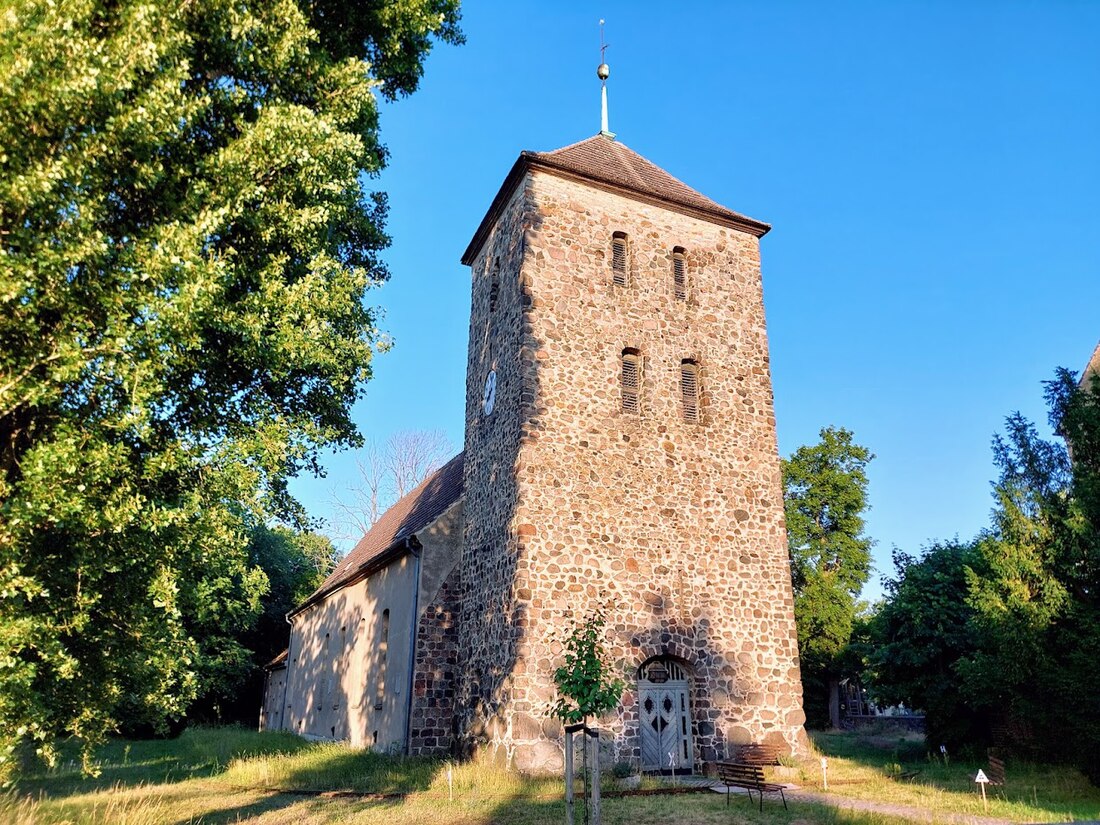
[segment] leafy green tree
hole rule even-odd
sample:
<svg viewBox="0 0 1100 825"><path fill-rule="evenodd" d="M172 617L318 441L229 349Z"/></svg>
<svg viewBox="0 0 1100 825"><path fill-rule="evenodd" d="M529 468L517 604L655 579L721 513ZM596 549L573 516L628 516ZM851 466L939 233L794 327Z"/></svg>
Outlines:
<svg viewBox="0 0 1100 825"><path fill-rule="evenodd" d="M574 622L563 640L564 664L554 671L554 680L558 694L553 707L554 714L566 724L583 723L590 717L597 717L617 707L626 684L611 675L604 645L606 618L604 609L596 609L584 616L580 621Z"/></svg>
<svg viewBox="0 0 1100 825"><path fill-rule="evenodd" d="M1100 659L1100 375L1093 375L1079 387L1074 374L1062 368L1045 387L1051 425L1065 440L1071 455L1069 488L1064 515L1058 535L1055 563L1060 583L1069 594L1063 620L1055 625L1051 644L1060 654L1059 667L1047 674L1052 694L1063 703L1060 708L1044 706L1053 719L1047 723L1057 742L1062 743L1062 755L1081 766L1094 784L1100 785L1100 689L1096 677L1096 664ZM1058 712L1064 708L1072 709L1070 713Z"/></svg>
<svg viewBox="0 0 1100 825"><path fill-rule="evenodd" d="M268 580L268 588L250 622L242 626L192 625L188 629L201 648L213 649L217 655L202 656L199 677L200 693L188 709L188 718L218 722L254 723L257 709L262 702L263 666L285 648L289 641L289 627L285 616L316 589L334 569L338 555L331 541L323 535L295 530L285 526L258 525L251 530L247 550L249 564L263 571Z"/></svg>
<svg viewBox="0 0 1100 825"><path fill-rule="evenodd" d="M1069 471L1065 452L1059 445L1040 439L1032 423L1016 413L1006 420L1006 433L994 437L993 453L1001 475L995 486L991 527L969 543L935 544L919 562L901 553L894 553L899 578L887 583L888 598L878 620L880 646L874 656L879 693L891 701L904 701L926 710L928 736L959 749L989 744L993 725L1007 731L1034 726L1050 696L1046 676L1059 666L1049 635L1067 607L1067 593L1055 569L1056 534L1065 517Z"/></svg>
<svg viewBox="0 0 1100 825"><path fill-rule="evenodd" d="M980 568L981 557L974 544L955 541L933 544L919 559L894 549L895 577L884 581L886 598L872 621L871 632L873 643L868 659L875 700L887 704L901 704L926 713L926 734L936 744L947 744L954 750L981 740L988 721L974 712L959 689L958 662L973 654L977 646L972 624L974 609L969 603L969 582L973 571Z"/></svg>
<svg viewBox="0 0 1100 825"><path fill-rule="evenodd" d="M820 430L821 443L801 447L782 463L786 517L803 679L806 689L806 710L811 723L839 725L839 681L848 665L845 655L856 621L858 596L870 573L870 549L873 542L863 534L867 499L867 466L874 457L869 450L855 443L851 431L831 427Z"/></svg>
<svg viewBox="0 0 1100 825"><path fill-rule="evenodd" d="M1100 783L1100 691L1094 674L1100 656L1100 379L1081 389L1070 372L1061 369L1045 387L1052 427L1069 445L1042 439L1033 424L1018 414L1008 417L1005 433L994 438L994 457L1001 474L994 486L995 505L990 527L970 543L937 545L920 561L898 555L898 579L888 583L888 598L876 621L878 648L872 657L878 693L889 700L905 699L927 710L929 735L958 746L981 746L993 740L1033 756L1076 763Z"/></svg>
<svg viewBox="0 0 1100 825"><path fill-rule="evenodd" d="M1072 462L1066 445L1040 438L1034 426L1017 414L1008 419L1006 437L994 440L994 454L1002 475L996 485L992 529L980 544L989 574L970 578L970 602L975 610L974 628L980 640L980 650L959 665L963 687L975 705L990 707L1013 745L1045 757L1076 761L1100 779L1100 689L1096 688L1095 663L1100 655L1100 606L1097 599L1100 511L1097 507L1100 405L1097 394L1080 389L1071 374L1061 369L1046 387L1052 427L1072 445Z"/></svg>
<svg viewBox="0 0 1100 825"><path fill-rule="evenodd" d="M11 0L0 15L0 500L0 759L28 740L49 758L55 736L68 733L94 744L126 713L158 720L181 715L200 689L196 674L239 667L241 650L196 641L197 627L246 627L261 609L268 578L247 557L248 525L277 516L298 524L304 515L286 489L289 477L317 469L317 452L360 443L349 413L362 388L378 338L375 314L363 304L366 290L388 276L377 255L385 245L386 198L366 187L385 162L375 93L391 99L415 91L432 39L459 43L457 0L380 0L365 5L341 0L50 1Z"/></svg>
<svg viewBox="0 0 1100 825"><path fill-rule="evenodd" d="M1017 413L1006 419L1006 435L994 437L994 458L1001 475L995 486L991 528L976 540L977 565L967 571L969 605L973 611L969 628L977 648L958 663L959 688L971 704L1004 726L1034 722L1046 701L1045 676L1058 666L1058 652L1050 647L1051 634L1067 608L1069 595L1057 570L1058 535L1065 521L1069 479L1068 460L1063 446L1040 439L1033 424Z"/></svg>
<svg viewBox="0 0 1100 825"><path fill-rule="evenodd" d="M1100 598L1100 522L1100 374L1093 374L1084 386L1079 386L1073 373L1063 369L1057 371L1055 378L1045 385L1051 426L1066 440L1070 474L1064 522L1066 530L1060 537L1061 545L1058 560L1060 574L1074 599L1094 607Z"/></svg>

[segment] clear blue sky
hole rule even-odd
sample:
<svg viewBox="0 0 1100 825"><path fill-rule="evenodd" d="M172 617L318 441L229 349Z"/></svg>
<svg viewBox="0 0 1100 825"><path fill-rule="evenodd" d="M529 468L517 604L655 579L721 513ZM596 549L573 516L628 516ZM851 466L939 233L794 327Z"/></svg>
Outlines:
<svg viewBox="0 0 1100 825"><path fill-rule="evenodd" d="M971 536L989 521L992 435L1014 409L1045 422L1041 383L1060 365L1081 369L1100 335L1100 5L1091 2L743 3L469 3L463 11L467 45L434 50L420 92L382 110L381 128L393 158L376 185L390 194L391 282L370 295L396 345L375 361L375 376L354 414L365 436L379 438L407 428L444 429L461 448L470 283L459 257L520 149L553 150L599 130L598 19L607 18L611 127L624 143L721 204L773 224L761 252L780 448L785 456L830 424L847 427L878 456L871 466L868 532L876 541L876 573L865 594L875 597L893 544L913 553L933 539ZM330 518L332 491L354 475L352 455L332 456L327 479L300 479L293 487L315 517Z"/></svg>

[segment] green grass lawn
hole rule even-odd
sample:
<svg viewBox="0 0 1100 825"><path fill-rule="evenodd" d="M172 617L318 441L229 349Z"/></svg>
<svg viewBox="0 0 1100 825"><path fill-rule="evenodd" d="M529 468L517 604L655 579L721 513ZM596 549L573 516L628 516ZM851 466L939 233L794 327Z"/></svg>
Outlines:
<svg viewBox="0 0 1100 825"><path fill-rule="evenodd" d="M383 823L387 825L514 825L564 822L561 779L524 777L487 763L452 764L436 760L391 758L341 745L310 743L288 734L262 734L237 728L194 728L173 741L112 741L96 756L101 776L82 779L75 749L68 749L57 768L27 773L8 797L0 797L0 823L121 823L131 825L255 822L260 823ZM953 762L948 769L929 763L914 784L900 783L885 778L882 766L900 760L907 768L923 756L923 745L843 734L815 736L818 749L830 758L830 791L841 795L930 808L940 812L981 813L981 804L969 782L973 769ZM765 799L763 815L742 796L733 797L729 808L719 794L700 793L671 796L638 796L604 800L604 820L607 825L645 825L661 823L751 823L759 825L898 825L903 819L837 810L826 805L792 801L788 813L777 800ZM1064 769L1015 766L1009 763L1009 801L991 800L990 815L1031 822L1100 817L1100 791ZM810 789L820 785L816 758L803 765L798 783Z"/></svg>
<svg viewBox="0 0 1100 825"><path fill-rule="evenodd" d="M1006 765L1006 786L1002 788L987 787L988 810L984 804L974 778L979 768L988 768L987 763L979 760L951 759L945 764L937 750L930 752L920 735L882 729L878 732L814 733L813 740L816 751L829 759L829 791L836 795L966 814L983 815L1023 822L1052 822L1100 818L1100 789L1093 786L1076 770L1065 766L1039 765L1008 759ZM798 783L809 789L821 790L822 784L819 759L804 762ZM887 765L900 765L904 772L919 771L915 778L907 781L891 779L887 774Z"/></svg>

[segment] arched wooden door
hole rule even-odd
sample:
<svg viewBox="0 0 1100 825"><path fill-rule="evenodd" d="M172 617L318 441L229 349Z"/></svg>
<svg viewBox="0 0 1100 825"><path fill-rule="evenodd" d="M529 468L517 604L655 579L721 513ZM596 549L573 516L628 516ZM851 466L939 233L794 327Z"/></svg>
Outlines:
<svg viewBox="0 0 1100 825"><path fill-rule="evenodd" d="M642 771L689 773L693 770L693 752L691 736L690 689L689 675L683 666L671 660L657 659L645 664L639 674L638 691Z"/></svg>

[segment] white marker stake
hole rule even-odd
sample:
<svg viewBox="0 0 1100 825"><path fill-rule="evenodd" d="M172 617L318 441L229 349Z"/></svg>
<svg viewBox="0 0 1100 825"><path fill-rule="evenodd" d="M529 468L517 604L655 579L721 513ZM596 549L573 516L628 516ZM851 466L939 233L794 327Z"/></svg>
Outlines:
<svg viewBox="0 0 1100 825"><path fill-rule="evenodd" d="M827 772L828 762L826 757L821 757L821 766L823 781L823 788L826 792L828 790L827 777Z"/></svg>
<svg viewBox="0 0 1100 825"><path fill-rule="evenodd" d="M989 781L983 770L979 769L974 781L980 786L983 802L983 807L986 812L988 812L987 798L986 797L985 786Z"/></svg>

